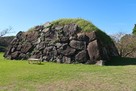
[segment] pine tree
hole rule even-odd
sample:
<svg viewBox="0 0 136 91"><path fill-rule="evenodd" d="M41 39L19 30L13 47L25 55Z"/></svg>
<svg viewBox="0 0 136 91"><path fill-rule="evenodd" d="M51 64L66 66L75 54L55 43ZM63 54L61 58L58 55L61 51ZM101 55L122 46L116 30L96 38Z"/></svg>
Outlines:
<svg viewBox="0 0 136 91"><path fill-rule="evenodd" d="M135 36L136 34L136 25L135 23L133 30L132 34L133 33Z"/></svg>

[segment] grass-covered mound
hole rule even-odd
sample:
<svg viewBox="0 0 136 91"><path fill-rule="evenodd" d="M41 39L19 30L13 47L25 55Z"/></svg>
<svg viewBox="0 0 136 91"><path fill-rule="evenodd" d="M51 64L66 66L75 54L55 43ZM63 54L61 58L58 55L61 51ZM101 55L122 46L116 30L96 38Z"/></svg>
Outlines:
<svg viewBox="0 0 136 91"><path fill-rule="evenodd" d="M112 39L104 32L98 28L92 23L89 21L85 20L81 18L61 18L63 19L56 20L50 23L52 23L52 26L60 26L58 25L62 26L72 23L74 23L78 25L81 29L82 32L89 32L96 31L100 38L101 39L103 39L106 44L108 44L112 43Z"/></svg>
<svg viewBox="0 0 136 91"><path fill-rule="evenodd" d="M73 23L77 24L81 30L81 32L89 32L96 31L98 35L100 38L101 39L103 39L106 44L110 44L113 43L111 38L104 32L97 27L91 22L87 20L80 18L64 18L56 20L55 20L51 22L51 26L48 27L61 26L62 26ZM35 28L37 26L35 26L29 29L28 30L27 32L32 32Z"/></svg>
<svg viewBox="0 0 136 91"><path fill-rule="evenodd" d="M95 31L99 30L97 27L90 22L86 20L79 18L64 18L62 19L56 20L52 22L53 26L58 26L59 25L63 26L68 24L73 23L77 24L82 30L82 31L87 32Z"/></svg>
<svg viewBox="0 0 136 91"><path fill-rule="evenodd" d="M42 25L34 26L36 27L32 28L27 32L21 32L21 31L16 35L16 39L13 40L8 50L9 51L5 53L4 57L6 58L19 60L20 59L24 59L35 58L40 60L56 62L61 63L79 63L96 64L94 63L102 64L109 59L114 56L118 56L118 52L114 44L109 36L94 25L90 22L83 19L78 18L76 19L62 19L51 22L50 23L48 22ZM97 62L101 60L104 60L104 62Z"/></svg>
<svg viewBox="0 0 136 91"><path fill-rule="evenodd" d="M100 39L102 39L104 43L109 44L113 43L112 39L104 32L93 24L93 23L84 19L80 18L61 18L63 19L59 19L51 22L51 26L50 27L58 26L62 26L73 23L77 24L81 29L81 32L89 32L96 31ZM31 28L26 32L31 32L35 30L35 27L33 27Z"/></svg>

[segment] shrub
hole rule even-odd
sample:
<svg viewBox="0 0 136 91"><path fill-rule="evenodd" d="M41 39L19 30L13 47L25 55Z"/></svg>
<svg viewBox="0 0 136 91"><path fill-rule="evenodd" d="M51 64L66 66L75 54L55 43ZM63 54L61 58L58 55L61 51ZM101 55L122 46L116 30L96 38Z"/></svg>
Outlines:
<svg viewBox="0 0 136 91"><path fill-rule="evenodd" d="M4 52L12 40L13 40L14 36L8 36L6 37L0 37L0 52Z"/></svg>

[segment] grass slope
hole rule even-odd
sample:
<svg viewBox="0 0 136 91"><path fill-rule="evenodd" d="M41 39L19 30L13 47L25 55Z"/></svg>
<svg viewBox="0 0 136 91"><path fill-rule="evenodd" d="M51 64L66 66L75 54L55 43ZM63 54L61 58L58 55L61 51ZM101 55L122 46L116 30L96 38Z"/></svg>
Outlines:
<svg viewBox="0 0 136 91"><path fill-rule="evenodd" d="M101 30L99 29L94 25L90 22L86 20L79 18L61 18L63 19L59 19L52 22L53 26L62 26L72 23L78 24L77 25L83 30L81 31L88 32L94 31Z"/></svg>
<svg viewBox="0 0 136 91"><path fill-rule="evenodd" d="M73 23L77 24L81 29L82 32L89 32L96 31L100 39L102 39L105 44L109 44L113 43L111 38L104 32L102 31L98 28L92 23L89 21L85 20L81 18L61 18L63 19L59 19L52 22L53 26L63 26L68 24Z"/></svg>
<svg viewBox="0 0 136 91"><path fill-rule="evenodd" d="M73 64L64 64L48 63L44 63L41 65L34 64L30 64L29 65L27 61L18 61L12 60L14 61L7 60L2 57L4 53L0 53L0 91L136 91L136 66L131 65L127 66L101 66L103 67L91 65Z"/></svg>
<svg viewBox="0 0 136 91"><path fill-rule="evenodd" d="M58 26L62 26L73 23L77 24L81 30L81 32L89 32L96 31L99 37L99 39L102 39L105 44L111 44L112 43L112 39L109 37L111 36L109 36L104 32L98 28L92 23L89 21L85 20L81 18L61 18L63 19L59 19L51 22L51 26L50 27ZM35 26L29 29L28 30L27 32L31 32L35 30Z"/></svg>

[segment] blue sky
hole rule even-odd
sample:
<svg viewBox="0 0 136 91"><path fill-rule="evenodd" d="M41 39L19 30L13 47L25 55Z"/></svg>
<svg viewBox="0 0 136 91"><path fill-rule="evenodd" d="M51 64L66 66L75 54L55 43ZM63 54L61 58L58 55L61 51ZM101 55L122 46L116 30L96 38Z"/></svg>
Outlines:
<svg viewBox="0 0 136 91"><path fill-rule="evenodd" d="M109 34L114 34L119 32L130 33L131 33L135 23L136 23L136 12L135 14L136 8L136 0L0 0L0 31L4 29L9 27L9 26L13 27L12 31L12 34L15 34L20 31L26 31L33 26L43 24L46 22L51 21L62 18L83 18L90 21L99 28Z"/></svg>

